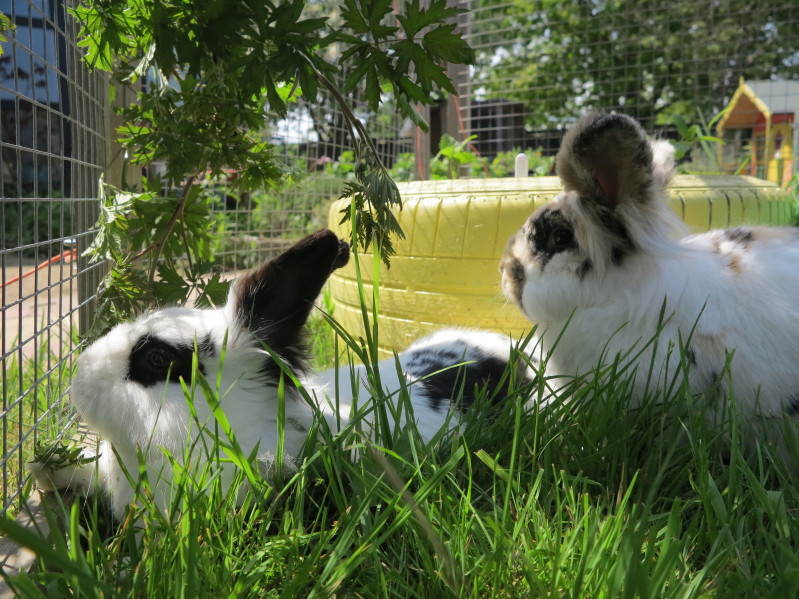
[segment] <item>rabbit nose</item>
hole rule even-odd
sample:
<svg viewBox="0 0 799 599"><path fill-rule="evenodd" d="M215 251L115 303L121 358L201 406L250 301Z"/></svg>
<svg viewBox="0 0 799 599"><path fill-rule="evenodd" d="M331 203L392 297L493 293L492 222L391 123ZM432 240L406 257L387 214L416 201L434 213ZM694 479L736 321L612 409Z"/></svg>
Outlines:
<svg viewBox="0 0 799 599"><path fill-rule="evenodd" d="M522 264L518 259L511 257L505 257L500 264L500 271L504 277L508 277L511 281L518 282L523 281L525 277L524 268Z"/></svg>
<svg viewBox="0 0 799 599"><path fill-rule="evenodd" d="M507 256L503 256L499 263L499 271L503 277L504 277L506 269L508 265L508 264L512 259Z"/></svg>

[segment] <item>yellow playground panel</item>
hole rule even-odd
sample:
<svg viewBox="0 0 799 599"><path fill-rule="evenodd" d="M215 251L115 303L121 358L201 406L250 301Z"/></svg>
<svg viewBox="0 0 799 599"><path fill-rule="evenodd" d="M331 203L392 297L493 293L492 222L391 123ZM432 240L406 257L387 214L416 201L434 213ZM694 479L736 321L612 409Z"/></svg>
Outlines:
<svg viewBox="0 0 799 599"><path fill-rule="evenodd" d="M785 186L796 172L797 146L799 139L793 134L799 107L799 81L776 81L766 80L745 82L741 77L738 87L717 126L717 133L726 143L719 148L720 163L725 172L749 174Z"/></svg>
<svg viewBox="0 0 799 599"><path fill-rule="evenodd" d="M508 239L537 207L547 202L561 190L559 178L554 177L410 182L399 185L404 207L397 215L406 237L395 242L397 255L391 259L390 270L381 264L379 270L379 347L384 356L403 349L420 336L447 326L472 327L503 332L519 337L529 330L530 324L502 295L498 265ZM790 222L794 210L791 197L774 184L748 176L677 176L669 189L671 205L694 232L743 224L777 225ZM334 316L353 336L363 335L363 325L354 260L346 267L335 271L331 278L331 293L335 306ZM367 300L372 298L373 257L371 253L359 253L359 261ZM330 207L329 227L342 237L349 238L349 224L339 225L342 200Z"/></svg>

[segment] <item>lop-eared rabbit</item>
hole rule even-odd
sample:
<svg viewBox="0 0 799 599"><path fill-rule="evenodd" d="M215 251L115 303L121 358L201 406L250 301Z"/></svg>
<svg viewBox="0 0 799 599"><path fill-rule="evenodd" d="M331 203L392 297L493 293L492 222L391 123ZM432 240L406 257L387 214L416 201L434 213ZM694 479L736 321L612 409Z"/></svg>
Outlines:
<svg viewBox="0 0 799 599"><path fill-rule="evenodd" d="M665 190L674 172L674 152L668 141L648 139L639 123L624 115L593 113L579 120L566 134L556 159L556 169L565 189L550 202L536 210L509 241L500 264L503 291L538 328L544 351L550 353L547 376L591 375L601 362L610 363L619 356L635 372L632 393L634 405L670 381L684 381L680 352L690 368L687 380L691 392L710 403L696 406L712 418L718 417L731 395L742 422L756 418L769 432L785 414L799 417L799 230L791 227L739 227L686 236L683 225L666 203ZM729 376L724 368L731 353Z"/></svg>
<svg viewBox="0 0 799 599"><path fill-rule="evenodd" d="M98 491L109 497L115 516L122 517L135 494L124 470L135 478L139 471L138 455L144 455L149 482L159 509L169 508L172 470L167 454L179 462L200 433L196 423L215 429L213 411L199 389L190 403L182 385L191 386L194 358L198 369L213 388L218 385L220 406L245 456L257 449L258 466L266 475L274 465L278 443L278 416L282 368L273 356L277 356L316 402L320 411L315 413L289 376L283 375L285 410L284 465L291 469L319 412L333 429L347 423L354 394L368 424L371 398L366 388L364 366L355 367L356 385L352 383L348 365L338 369L339 390L335 390L336 371L309 374L302 330L315 301L331 272L349 262L349 246L329 231L323 230L302 240L279 257L247 273L233 284L226 306L218 309L170 308L147 314L131 322L120 324L84 350L78 361L69 399L86 424L102 437L97 457L87 448L83 457L90 461L55 471L42 462L28 465L41 489L71 489L82 494ZM498 334L450 329L435 333L399 354L400 376L394 358L379 363L380 378L388 396L395 401L402 387L407 388L419 434L427 441L446 424L456 426L459 416L474 400L478 388L498 402L507 394L512 376L505 372L514 352L512 339ZM523 359L518 374L519 384L535 375ZM224 465L223 480L229 486L234 468ZM198 447L191 460L204 460L208 457ZM393 426L404 425L406 414ZM452 398L460 398L457 406L452 405ZM335 414L336 395L340 413Z"/></svg>

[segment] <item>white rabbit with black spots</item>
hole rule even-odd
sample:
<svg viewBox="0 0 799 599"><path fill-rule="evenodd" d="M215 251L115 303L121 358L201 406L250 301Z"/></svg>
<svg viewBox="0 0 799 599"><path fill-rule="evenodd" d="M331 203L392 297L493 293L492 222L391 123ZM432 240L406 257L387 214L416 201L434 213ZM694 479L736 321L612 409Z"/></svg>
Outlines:
<svg viewBox="0 0 799 599"><path fill-rule="evenodd" d="M580 374L590 376L597 365L623 355L636 372L632 393L636 403L659 384L679 376L680 344L690 365L688 383L693 394L715 389L717 403L732 395L739 415L782 418L783 414L799 417L799 228L738 227L685 237L683 225L666 203L665 190L674 172L674 154L669 142L648 139L638 122L620 114L591 114L578 121L565 136L556 159L556 170L565 188L552 201L536 210L508 243L500 265L503 291L533 323L538 324L544 351L551 354L546 374L569 376ZM729 352L733 352L729 377L723 375ZM722 405L702 406L713 415ZM646 345L663 326L656 343Z"/></svg>
<svg viewBox="0 0 799 599"><path fill-rule="evenodd" d="M82 418L102 439L96 456L86 448L84 457L97 460L56 470L42 462L28 465L41 488L91 493L98 490L109 498L115 515L121 518L136 494L125 473L138 477L140 455L144 456L148 480L158 507L165 510L170 506L172 470L167 454L180 461L198 436L197 422L214 427L214 415L202 393L198 390L192 403L197 418L193 419L183 386L191 386L195 352L199 370L214 388L219 380L219 403L245 456L257 449L258 465L266 475L274 465L278 443L278 409L281 368L269 352L279 357L315 401L331 428L347 423L353 392L348 366L339 371L340 415L334 414L336 373L308 374L303 329L314 302L333 270L348 263L349 246L329 231L321 231L301 241L280 256L243 276L232 285L227 306L217 309L169 308L120 324L84 350L78 361L69 399ZM421 436L427 441L445 424L456 421L474 399L476 386L483 386L497 402L508 393L509 379L505 372L512 354L513 340L494 333L449 330L433 334L399 355L403 380L399 381L395 359L380 363L381 381L393 398L406 385ZM315 412L284 373L285 397L284 466L291 468L312 428ZM364 385L365 373L362 365L354 370L360 382L356 404L362 407L372 401ZM521 360L518 382L533 380L534 372ZM234 468L223 465L223 481L229 485ZM191 460L207 459L198 447ZM461 404L452 406L451 398L462 396Z"/></svg>

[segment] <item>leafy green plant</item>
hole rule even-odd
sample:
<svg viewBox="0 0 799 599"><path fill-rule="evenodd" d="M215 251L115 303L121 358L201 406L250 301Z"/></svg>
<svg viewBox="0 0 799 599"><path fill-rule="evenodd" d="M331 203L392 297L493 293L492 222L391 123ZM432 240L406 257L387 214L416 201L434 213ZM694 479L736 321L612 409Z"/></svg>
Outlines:
<svg viewBox="0 0 799 599"><path fill-rule="evenodd" d="M458 177L462 166L469 166L469 176L473 178L514 176L516 156L522 151L518 149L498 153L496 157L490 161L480 156L468 148L475 136L459 142L451 136L445 134L441 139L439 152L430 159L431 179L452 179ZM411 181L416 179L416 155L412 153L401 153L390 170L392 177L398 181ZM543 156L542 151L524 150L528 158L529 169L534 176L545 176L551 174L555 156Z"/></svg>
<svg viewBox="0 0 799 599"><path fill-rule="evenodd" d="M147 88L138 88L138 101L122 111L125 123L118 129L130 163L140 166L160 161L166 170L162 183L146 182L137 191L105 184L98 239L88 252L93 260L111 260L115 267L102 286L100 317L92 333L100 333L115 319L129 315L142 300L157 298L151 287L157 275L176 281L176 273L198 282L200 294L209 302L217 302L223 288L210 270L208 230L200 224L209 212L209 201L197 185L208 171L215 178L232 169L238 173L233 191L276 187L283 176L271 146L258 133L268 123L286 117L296 92L312 101L322 89L333 98L354 142L355 177L344 184L342 196L350 197L357 210L342 212L344 221L355 215L354 238L364 246L378 244L387 263L393 252L391 237L402 233L389 209L401 200L362 122L352 112L346 95L359 89L374 112L389 92L402 113L421 126L427 127L414 106L429 103L434 89L455 92L441 62L470 63L475 55L450 21L462 11L438 0L423 7L420 0L408 0L397 13L388 0L343 0L335 26L324 18L306 17L307 0L290 0L283 3L211 0L148 3L123 0L86 0L71 11L81 24L80 40L88 65L113 72L116 85L133 85L147 77ZM340 68L347 72L342 86L332 80ZM202 283L210 275L212 288Z"/></svg>
<svg viewBox="0 0 799 599"><path fill-rule="evenodd" d="M64 444L62 440L50 443L41 443L35 448L31 461L37 462L55 471L68 467L85 465L97 461L99 456L84 457L83 452L83 448L78 444Z"/></svg>
<svg viewBox="0 0 799 599"><path fill-rule="evenodd" d="M705 123L703 119L701 124L688 125L685 119L680 115L672 115L671 120L676 127L681 138L672 144L675 148L675 158L679 161L698 144L711 161L715 155L715 145L723 145L723 140L710 134L709 132L712 125L722 116L722 112L709 123ZM701 113L699 116L702 119Z"/></svg>
<svg viewBox="0 0 799 599"><path fill-rule="evenodd" d="M472 166L481 162L479 157L467 148L477 136L472 136L460 141L448 134L443 134L440 141L438 153L432 158L430 164L431 178L435 180L438 179L454 179L459 177L461 166Z"/></svg>
<svg viewBox="0 0 799 599"><path fill-rule="evenodd" d="M799 226L799 175L793 175L786 185L787 190L790 192L794 200L793 213L793 222L795 226Z"/></svg>
<svg viewBox="0 0 799 599"><path fill-rule="evenodd" d="M723 169L719 159L719 149L725 145L725 141L711 133L717 122L726 114L727 108L716 115L708 122L698 110L696 116L698 123L691 124L680 114L671 114L667 118L658 120L660 124L672 124L676 127L679 137L676 141L672 139L671 143L675 150L675 158L678 163L678 168L689 173L722 173ZM744 158L734 174L740 174L752 157L748 156ZM691 164L679 164L690 152L691 158Z"/></svg>
<svg viewBox="0 0 799 599"><path fill-rule="evenodd" d="M354 178L356 165L355 154L352 150L349 150L342 152L338 159L325 165L325 172L337 177L344 179L349 179Z"/></svg>
<svg viewBox="0 0 799 599"><path fill-rule="evenodd" d="M413 153L400 153L397 157L394 164L390 170L391 175L394 180L403 182L415 180L416 176L416 155Z"/></svg>
<svg viewBox="0 0 799 599"><path fill-rule="evenodd" d="M171 191L163 195L161 179L144 179L142 192L128 192L104 183L101 188L101 207L96 236L86 253L93 261L111 260L114 266L105 277L100 290L97 310L87 337L92 338L100 335L117 322L137 313L144 306L158 301L182 304L191 294L195 294L197 305L206 306L224 302L229 285L222 281L219 272L211 273L211 236L207 225L210 215L208 202L198 201L203 189L189 180L180 191ZM146 270L139 265L143 262L149 265ZM177 204L177 212L170 212Z"/></svg>

